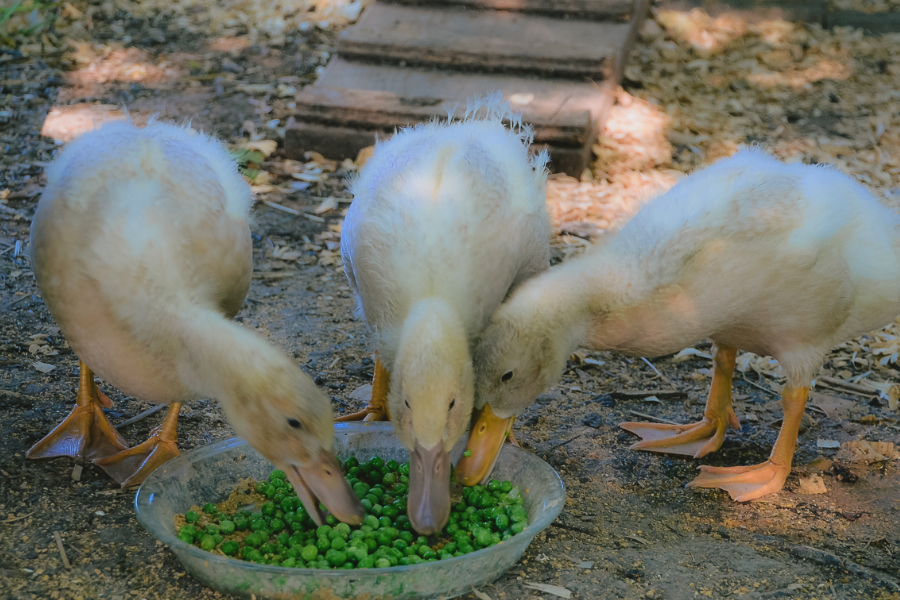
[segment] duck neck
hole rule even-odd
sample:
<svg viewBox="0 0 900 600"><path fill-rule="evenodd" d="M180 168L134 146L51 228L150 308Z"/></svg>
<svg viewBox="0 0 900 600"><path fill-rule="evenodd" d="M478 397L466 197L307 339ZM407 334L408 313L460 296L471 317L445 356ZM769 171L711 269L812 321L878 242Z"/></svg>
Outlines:
<svg viewBox="0 0 900 600"><path fill-rule="evenodd" d="M572 259L525 283L509 302L509 307L513 312L530 311L534 314L520 316L524 320L530 320L547 332L557 353L566 357L580 346L589 345L593 347L594 332L625 300L633 279L628 268L618 263L606 248L588 250L590 254Z"/></svg>
<svg viewBox="0 0 900 600"><path fill-rule="evenodd" d="M180 316L179 330L182 349L176 365L180 379L196 394L217 399L222 406L232 424L239 428L240 422L248 417L247 411L255 411L253 399L266 395L276 383L286 381L285 375L299 369L288 357L271 345L259 335L242 327L214 310L199 309Z"/></svg>

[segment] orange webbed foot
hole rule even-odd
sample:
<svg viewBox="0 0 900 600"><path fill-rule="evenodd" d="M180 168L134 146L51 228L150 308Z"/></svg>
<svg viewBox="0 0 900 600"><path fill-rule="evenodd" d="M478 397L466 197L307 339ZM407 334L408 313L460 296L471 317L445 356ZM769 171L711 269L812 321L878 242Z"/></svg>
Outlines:
<svg viewBox="0 0 900 600"><path fill-rule="evenodd" d="M97 459L92 462L105 471L124 488L142 483L147 476L164 463L180 455L177 445L177 434L176 429L178 416L182 403L173 403L163 424L153 430L149 438L141 444L113 455Z"/></svg>
<svg viewBox="0 0 900 600"><path fill-rule="evenodd" d="M782 490L791 468L768 461L757 465L742 467L723 467L701 466L701 474L694 480L686 485L689 487L716 488L726 490L736 502L750 501Z"/></svg>
<svg viewBox="0 0 900 600"><path fill-rule="evenodd" d="M80 363L80 375L79 388L76 405L65 419L46 436L29 449L26 456L30 459L41 459L68 456L80 461L91 460L111 455L129 448L123 438L110 424L102 410L103 406L111 406L111 402L97 387L93 380L93 373L84 363Z"/></svg>

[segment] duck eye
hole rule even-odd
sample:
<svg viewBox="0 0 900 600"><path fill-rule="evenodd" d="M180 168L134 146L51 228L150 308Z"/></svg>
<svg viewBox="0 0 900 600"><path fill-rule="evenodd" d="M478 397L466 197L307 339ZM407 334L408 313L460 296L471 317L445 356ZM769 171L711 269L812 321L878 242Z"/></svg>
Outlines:
<svg viewBox="0 0 900 600"><path fill-rule="evenodd" d="M300 421L298 419L294 418L288 418L287 421L290 427L294 428L295 429L302 429L302 425Z"/></svg>
<svg viewBox="0 0 900 600"><path fill-rule="evenodd" d="M507 382L511 380L513 376L513 371L508 371L501 376L501 381L503 382Z"/></svg>
<svg viewBox="0 0 900 600"><path fill-rule="evenodd" d="M449 405L449 409L452 410L455 405L455 398L454 398Z"/></svg>
<svg viewBox="0 0 900 600"><path fill-rule="evenodd" d="M408 400L405 400L405 404L408 409L411 409L410 404L409 406Z"/></svg>

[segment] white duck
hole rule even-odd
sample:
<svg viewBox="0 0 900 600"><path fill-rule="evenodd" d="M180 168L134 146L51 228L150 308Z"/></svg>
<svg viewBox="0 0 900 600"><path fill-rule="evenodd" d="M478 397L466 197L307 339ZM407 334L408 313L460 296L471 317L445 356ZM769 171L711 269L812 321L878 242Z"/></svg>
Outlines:
<svg viewBox="0 0 900 600"><path fill-rule="evenodd" d="M337 420L391 418L411 460L409 517L416 530L428 534L442 529L449 516L449 451L464 432L470 418L473 399L473 377L470 350L495 309L518 283L549 267L549 220L545 208L546 154L529 157L530 134L497 95L471 105L465 121L424 124L401 131L377 147L352 187L354 198L343 225L341 245L345 269L360 312L375 336L376 360L372 397L365 411ZM513 120L513 130L506 129L503 119ZM486 117L475 116L486 105Z"/></svg>
<svg viewBox="0 0 900 600"><path fill-rule="evenodd" d="M232 321L248 291L252 269L251 240L248 222L251 193L223 146L212 138L178 127L155 122L144 129L118 122L86 134L68 146L47 170L48 182L34 217L31 242L34 271L45 301L82 365L77 405L63 422L28 452L29 459L62 456L93 459L124 485L139 483L155 468L177 454L175 428L181 403L197 396L217 397L235 431L287 474L312 517L321 521L319 498L342 520L359 523L363 508L345 481L333 452L331 403L295 363L261 337ZM100 405L109 403L94 384L92 370L127 393L148 401L172 404L163 426L144 444L128 449L104 416Z"/></svg>
<svg viewBox="0 0 900 600"><path fill-rule="evenodd" d="M726 427L740 428L732 407L731 384L737 348L777 358L787 376L781 399L786 416L769 460L759 465L729 468L701 467L702 474L689 485L724 489L741 502L781 490L790 469L811 380L830 349L844 341L891 322L900 311L900 217L880 204L866 189L835 169L798 164L786 165L760 151L743 151L681 181L666 194L650 202L609 242L526 283L496 312L475 353L477 402L488 402L498 417L510 420L560 377L570 351L579 345L649 357L674 352L709 337L715 342L715 371L703 421L691 425L621 424L645 439L634 448L700 457L721 447ZM475 481L485 476L503 440L479 435L480 426L475 424L468 448L474 455L458 464L457 475Z"/></svg>

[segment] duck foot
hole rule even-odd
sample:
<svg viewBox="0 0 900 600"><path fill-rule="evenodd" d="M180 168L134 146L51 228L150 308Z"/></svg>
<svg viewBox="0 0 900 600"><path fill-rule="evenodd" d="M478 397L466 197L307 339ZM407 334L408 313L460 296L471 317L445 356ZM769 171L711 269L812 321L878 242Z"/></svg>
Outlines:
<svg viewBox="0 0 900 600"><path fill-rule="evenodd" d="M388 405L388 398L390 379L390 372L386 369L378 358L376 353L374 380L372 386L372 395L365 408L358 412L336 418L334 422L369 421L386 421L390 419L390 415Z"/></svg>
<svg viewBox="0 0 900 600"><path fill-rule="evenodd" d="M163 423L152 431L150 437L143 443L114 455L94 460L94 464L100 467L123 487L128 487L142 483L150 473L169 460L180 455L177 445L177 421L182 403L173 403Z"/></svg>
<svg viewBox="0 0 900 600"><path fill-rule="evenodd" d="M729 425L740 432L741 426L734 412L732 404L732 380L735 367L736 348L718 345L713 350L714 364L715 368L703 420L694 424L681 425L632 422L621 423L620 427L641 437L642 441L632 445L631 449L691 456L695 458L700 458L719 449L724 441L725 432Z"/></svg>
<svg viewBox="0 0 900 600"><path fill-rule="evenodd" d="M26 455L28 459L42 459L66 456L74 458L80 462L112 455L128 448L123 438L110 424L102 410L103 407L112 407L112 401L98 389L93 379L93 373L83 362L79 362L80 370L79 388L76 400L76 405L65 419L46 436L29 449Z"/></svg>
<svg viewBox="0 0 900 600"><path fill-rule="evenodd" d="M694 480L686 485L689 487L717 488L727 491L735 501L740 502L750 501L781 490L790 471L789 467L778 465L770 460L758 465L739 467L723 467L701 466L701 474Z"/></svg>
<svg viewBox="0 0 900 600"><path fill-rule="evenodd" d="M633 444L630 448L636 450L683 455L700 458L719 449L724 441L725 432L729 425L739 431L741 427L733 411L729 411L728 422L718 419L714 422L707 418L694 424L679 425L633 422L626 422L618 425L623 429L641 437L643 441Z"/></svg>

